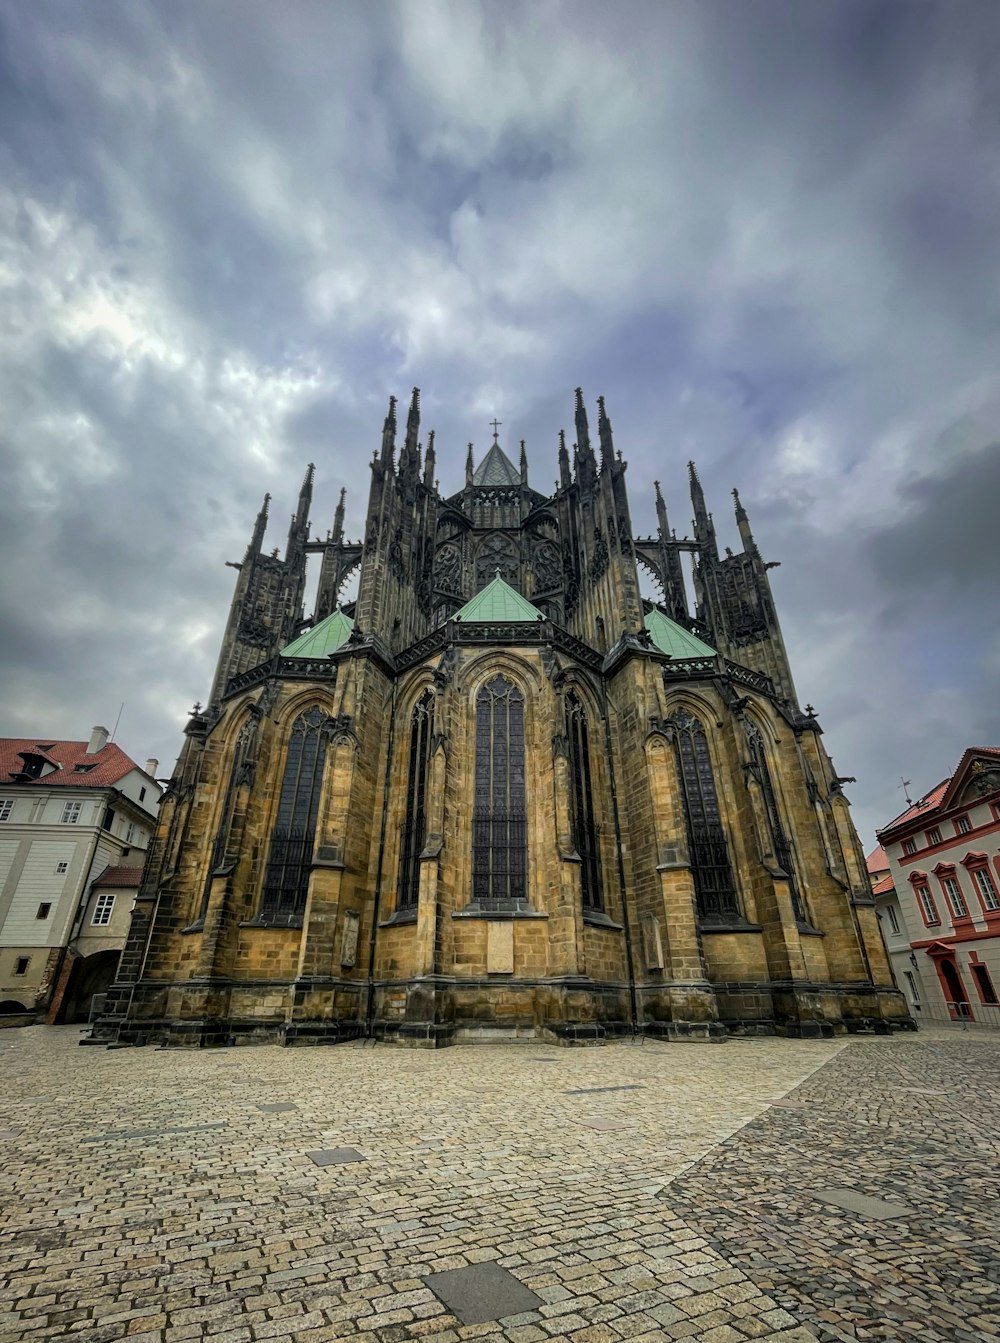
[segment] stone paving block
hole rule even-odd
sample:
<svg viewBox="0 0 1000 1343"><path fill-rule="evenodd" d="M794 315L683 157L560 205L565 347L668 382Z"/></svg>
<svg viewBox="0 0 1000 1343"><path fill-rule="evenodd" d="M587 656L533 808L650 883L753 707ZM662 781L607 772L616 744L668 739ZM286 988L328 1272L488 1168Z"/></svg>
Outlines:
<svg viewBox="0 0 1000 1343"><path fill-rule="evenodd" d="M299 1107L294 1103L286 1102L275 1102L271 1103L257 1103L256 1108L261 1111L267 1113L278 1113L298 1110Z"/></svg>
<svg viewBox="0 0 1000 1343"><path fill-rule="evenodd" d="M423 1281L458 1319L465 1325L479 1324L534 1310L542 1304L541 1299L510 1273L492 1261L484 1261L466 1267L424 1276Z"/></svg>

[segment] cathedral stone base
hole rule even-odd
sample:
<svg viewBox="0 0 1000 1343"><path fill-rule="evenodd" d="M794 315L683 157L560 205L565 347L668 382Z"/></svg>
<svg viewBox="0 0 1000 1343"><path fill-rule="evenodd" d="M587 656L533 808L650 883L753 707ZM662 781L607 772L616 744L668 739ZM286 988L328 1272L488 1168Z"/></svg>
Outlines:
<svg viewBox="0 0 1000 1343"><path fill-rule="evenodd" d="M561 1046L596 1045L637 1035L667 1042L720 1042L730 1038L764 1035L815 1039L916 1029L915 1021L899 1009L898 994L865 986L819 986L727 985L646 986L636 992L639 1021L634 1025L628 986L580 980L492 983L431 977L410 983L376 986L371 1024L367 1025L364 996L292 984L269 986L267 998L245 986L199 983L161 989L135 1002L125 1024L120 1017L99 1019L93 1027L94 1040L122 1044L151 1044L173 1048L204 1048L247 1044L332 1045L370 1037L402 1047L436 1049L457 1043L539 1038Z"/></svg>

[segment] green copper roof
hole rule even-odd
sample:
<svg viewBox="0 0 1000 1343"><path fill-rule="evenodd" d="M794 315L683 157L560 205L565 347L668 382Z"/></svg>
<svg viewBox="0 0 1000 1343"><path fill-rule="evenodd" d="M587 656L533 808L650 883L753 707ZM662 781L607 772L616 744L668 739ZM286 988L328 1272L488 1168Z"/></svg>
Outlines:
<svg viewBox="0 0 1000 1343"><path fill-rule="evenodd" d="M717 651L708 645L655 608L646 613L645 628L649 633L655 647L660 651L676 658L715 656Z"/></svg>
<svg viewBox="0 0 1000 1343"><path fill-rule="evenodd" d="M452 620L463 623L490 623L494 622L515 623L537 622L545 618L541 612L506 583L497 572L496 577L469 602L452 616Z"/></svg>
<svg viewBox="0 0 1000 1343"><path fill-rule="evenodd" d="M354 620L337 608L334 612L312 628L304 632L281 652L281 657L322 658L342 647L347 642L354 625Z"/></svg>

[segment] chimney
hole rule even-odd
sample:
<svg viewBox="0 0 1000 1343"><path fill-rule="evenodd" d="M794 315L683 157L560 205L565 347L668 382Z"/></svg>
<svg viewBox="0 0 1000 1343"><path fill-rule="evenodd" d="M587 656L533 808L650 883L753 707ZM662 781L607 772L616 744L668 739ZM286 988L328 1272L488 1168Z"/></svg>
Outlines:
<svg viewBox="0 0 1000 1343"><path fill-rule="evenodd" d="M99 753L107 743L109 735L108 728L101 726L94 726L87 747L86 754L91 755Z"/></svg>
<svg viewBox="0 0 1000 1343"><path fill-rule="evenodd" d="M146 760L144 768L146 773L155 779L158 766L158 759L154 758L150 758Z"/></svg>

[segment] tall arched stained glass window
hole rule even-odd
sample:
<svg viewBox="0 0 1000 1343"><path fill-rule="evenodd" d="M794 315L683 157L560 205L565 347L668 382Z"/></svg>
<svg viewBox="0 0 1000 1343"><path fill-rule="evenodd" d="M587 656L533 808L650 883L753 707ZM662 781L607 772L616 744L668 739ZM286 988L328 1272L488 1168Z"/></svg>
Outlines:
<svg viewBox="0 0 1000 1343"><path fill-rule="evenodd" d="M701 722L683 709L679 709L668 722L673 737L681 783L698 915L705 922L724 922L740 915L739 907L724 828L722 824L705 732Z"/></svg>
<svg viewBox="0 0 1000 1343"><path fill-rule="evenodd" d="M475 790L473 820L473 903L483 910L495 912L519 909L527 905L524 720L523 694L500 673L485 684L476 697L476 721Z"/></svg>
<svg viewBox="0 0 1000 1343"><path fill-rule="evenodd" d="M584 908L599 910L604 909L599 857L599 826L596 821L593 802L588 725L585 710L574 692L570 692L566 701L566 714L572 789L573 815L573 842L581 861L582 901Z"/></svg>
<svg viewBox="0 0 1000 1343"><path fill-rule="evenodd" d="M253 750L256 738L256 724L252 716L242 725L235 744L228 783L197 919L198 923L203 922L206 916L214 877L235 861L236 855L229 852L230 839L233 822L236 796L240 784L253 781Z"/></svg>
<svg viewBox="0 0 1000 1343"><path fill-rule="evenodd" d="M790 844L785 833L768 765L766 751L759 728L752 722L748 720L745 728L750 757L750 769L760 786L771 834L774 855L777 865L788 877L793 909L796 920L801 923L807 922L800 893Z"/></svg>
<svg viewBox="0 0 1000 1343"><path fill-rule="evenodd" d="M416 704L411 719L410 745L407 784L407 810L402 831L400 859L398 909L415 908L418 902L420 869L420 855L424 847L426 831L426 802L433 722L433 695L428 689Z"/></svg>
<svg viewBox="0 0 1000 1343"><path fill-rule="evenodd" d="M330 719L320 708L313 707L301 715L293 725L282 784L276 824L272 833L266 869L261 912L262 921L270 923L295 923L303 916L307 897Z"/></svg>

